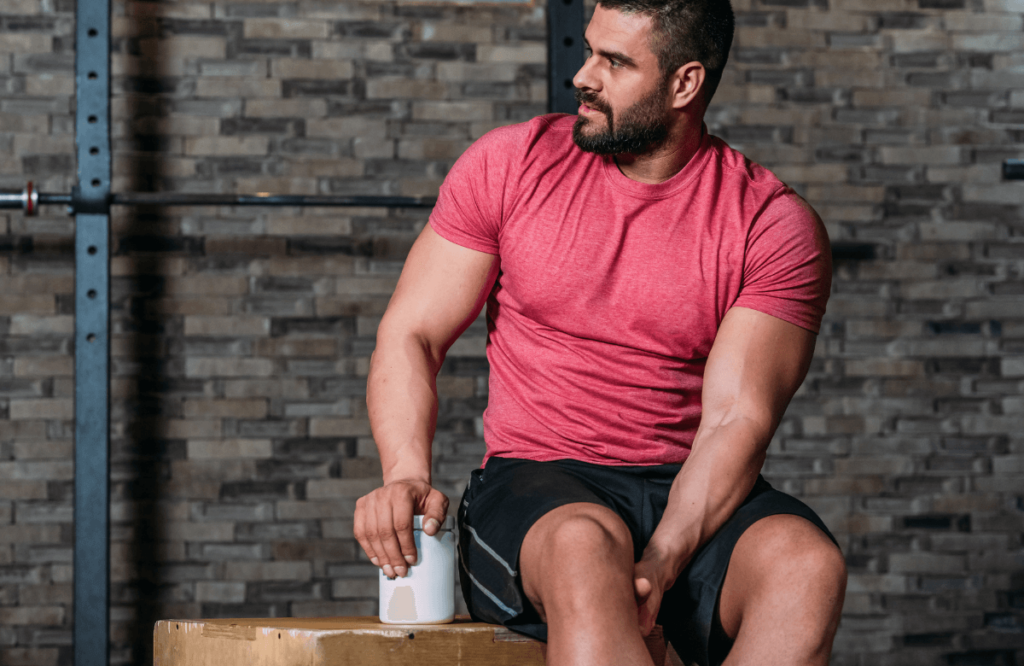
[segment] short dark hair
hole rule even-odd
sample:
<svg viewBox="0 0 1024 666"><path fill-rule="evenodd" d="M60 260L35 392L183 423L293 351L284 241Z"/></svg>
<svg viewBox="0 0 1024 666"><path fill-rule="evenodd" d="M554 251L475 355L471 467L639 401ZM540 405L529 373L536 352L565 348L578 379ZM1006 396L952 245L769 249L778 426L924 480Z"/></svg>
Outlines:
<svg viewBox="0 0 1024 666"><path fill-rule="evenodd" d="M705 103L709 103L722 77L734 33L734 14L729 0L599 0L599 4L606 9L613 9L628 14L637 14L651 17L653 25L650 42L650 46L657 58L661 72L666 77L688 62L701 62L706 72L704 87Z"/></svg>

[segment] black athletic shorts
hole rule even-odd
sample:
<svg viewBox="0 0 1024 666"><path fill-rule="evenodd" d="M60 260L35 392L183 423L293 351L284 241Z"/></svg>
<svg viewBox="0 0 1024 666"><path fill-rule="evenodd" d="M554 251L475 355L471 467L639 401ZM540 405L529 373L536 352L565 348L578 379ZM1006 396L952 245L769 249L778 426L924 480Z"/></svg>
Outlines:
<svg viewBox="0 0 1024 666"><path fill-rule="evenodd" d="M547 640L547 628L525 595L518 571L519 549L529 529L544 514L567 503L588 502L606 506L621 516L633 536L635 561L640 558L665 510L670 488L681 465L666 465L635 467L602 466L570 460L543 462L491 457L484 468L473 471L458 511L460 580L465 599L473 619L503 625L512 630L542 640ZM732 645L717 620L717 601L733 549L741 534L758 519L775 514L794 514L808 519L836 542L819 517L801 501L774 489L760 475L753 489L739 509L697 553L671 589L664 596L658 620L671 644L686 663L714 666L722 662Z"/></svg>

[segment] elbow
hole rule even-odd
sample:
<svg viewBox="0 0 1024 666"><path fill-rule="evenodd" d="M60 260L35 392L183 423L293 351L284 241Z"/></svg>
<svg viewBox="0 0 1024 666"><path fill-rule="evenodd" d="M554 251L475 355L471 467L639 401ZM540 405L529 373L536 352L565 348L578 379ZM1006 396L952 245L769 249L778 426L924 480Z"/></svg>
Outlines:
<svg viewBox="0 0 1024 666"><path fill-rule="evenodd" d="M760 466L766 459L767 449L780 420L771 409L761 409L749 405L745 407L734 405L717 415L705 415L704 419L713 430L723 434L728 433L725 440L744 443L744 447Z"/></svg>
<svg viewBox="0 0 1024 666"><path fill-rule="evenodd" d="M782 417L771 406L742 401L734 401L711 418L712 423L716 423L718 427L740 428L767 442L772 436Z"/></svg>
<svg viewBox="0 0 1024 666"><path fill-rule="evenodd" d="M402 326L389 321L386 314L378 327L375 347L370 356L370 370L371 374L379 367L396 363L418 366L426 365L433 374L437 375L446 356L447 346L438 342L425 332L409 326Z"/></svg>

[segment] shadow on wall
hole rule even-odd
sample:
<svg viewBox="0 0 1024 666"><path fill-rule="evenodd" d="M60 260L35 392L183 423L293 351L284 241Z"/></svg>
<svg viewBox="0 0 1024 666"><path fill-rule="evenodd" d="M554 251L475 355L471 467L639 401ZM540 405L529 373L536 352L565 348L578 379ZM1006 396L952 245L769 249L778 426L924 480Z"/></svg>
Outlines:
<svg viewBox="0 0 1024 666"><path fill-rule="evenodd" d="M113 219L112 328L113 663L145 664L150 660L154 621L171 618L376 614L376 569L364 560L350 534L355 499L380 483L380 468L369 431L365 405L365 377L377 327L410 244L426 219L423 211L175 208L117 208ZM284 50L308 57L308 41L240 39L241 21L197 21L143 15L128 4L127 37L113 45L131 70L115 76L114 192L251 191L251 183L292 165L317 171L345 166L356 139L305 138L306 121L295 111L280 111L282 117L245 116L246 99L194 91L198 77L171 70L183 61L182 53L169 51L167 34L218 36L231 45L225 59L194 60L214 72L203 84L245 85L245 72ZM479 444L475 421L485 402L478 394L486 367L475 352L450 359L443 373L440 424L449 431L439 443L438 478L454 499L468 471L459 453ZM385 103L357 101L338 109L338 119L354 111L372 115ZM192 157L185 145L192 141L229 147ZM267 144L265 155L237 155L242 144ZM280 107L293 109L297 100L283 99ZM305 81L317 91L328 83ZM360 186L338 177L339 186Z"/></svg>
<svg viewBox="0 0 1024 666"><path fill-rule="evenodd" d="M175 601L174 571L165 562L186 560L185 553L170 552L168 537L188 506L174 501L167 488L173 462L185 458L186 441L170 430L170 419L179 416L180 406L162 396L171 388L191 392L202 392L202 383L184 380L182 363L170 356L168 346L175 321L162 315L159 304L165 293L165 276L174 273L178 260L167 255L167 241L156 236L170 224L167 213L156 207L115 207L112 212L111 321L112 339L111 362L111 588L112 662L144 664L151 660L153 624L164 616L162 607ZM112 89L123 96L125 111L112 120L113 192L153 192L158 190L160 140L153 121L160 116L162 79L131 74L115 78ZM132 20L130 35L144 29ZM161 53L150 53L150 62L159 62Z"/></svg>

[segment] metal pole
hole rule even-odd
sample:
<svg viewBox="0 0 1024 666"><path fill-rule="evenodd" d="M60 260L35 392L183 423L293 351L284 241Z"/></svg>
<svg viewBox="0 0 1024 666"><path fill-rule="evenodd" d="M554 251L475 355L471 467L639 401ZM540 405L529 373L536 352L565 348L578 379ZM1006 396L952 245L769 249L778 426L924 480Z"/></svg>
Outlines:
<svg viewBox="0 0 1024 666"><path fill-rule="evenodd" d="M314 206L337 207L385 207L408 208L428 208L434 205L436 199L423 197L381 196L290 195L282 195L266 193L254 194L197 194L166 192L156 193L119 193L111 195L111 205L203 206L286 206L307 207Z"/></svg>
<svg viewBox="0 0 1024 666"><path fill-rule="evenodd" d="M75 245L75 514L74 577L74 666L106 666L109 662L109 362L110 350L109 327L109 201L111 170L110 137L110 0L76 0L76 131L78 184L72 195L76 220Z"/></svg>
<svg viewBox="0 0 1024 666"><path fill-rule="evenodd" d="M575 89L572 83L572 78L583 65L583 0L548 0L548 20L549 112L575 114L578 107L574 98Z"/></svg>
<svg viewBox="0 0 1024 666"><path fill-rule="evenodd" d="M107 196L108 205L143 206L246 206L277 207L380 207L403 208L429 208L434 206L436 199L428 197L376 196L298 195L283 195L266 193L250 194L223 194L168 192L150 193L114 193ZM24 209L26 216L35 215L40 205L66 204L75 207L81 203L79 195L43 193L34 189L33 183L29 182L24 190L18 192L0 191L0 209Z"/></svg>

